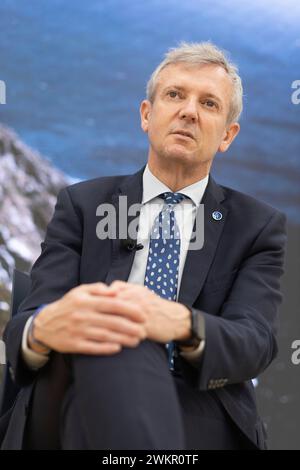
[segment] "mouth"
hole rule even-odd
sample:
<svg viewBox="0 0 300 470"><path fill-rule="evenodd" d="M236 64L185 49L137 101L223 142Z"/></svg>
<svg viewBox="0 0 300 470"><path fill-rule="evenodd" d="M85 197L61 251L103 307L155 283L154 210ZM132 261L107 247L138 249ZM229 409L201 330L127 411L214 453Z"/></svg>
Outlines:
<svg viewBox="0 0 300 470"><path fill-rule="evenodd" d="M191 132L182 130L178 130L171 133L174 135L178 135L189 138L195 140L194 136Z"/></svg>

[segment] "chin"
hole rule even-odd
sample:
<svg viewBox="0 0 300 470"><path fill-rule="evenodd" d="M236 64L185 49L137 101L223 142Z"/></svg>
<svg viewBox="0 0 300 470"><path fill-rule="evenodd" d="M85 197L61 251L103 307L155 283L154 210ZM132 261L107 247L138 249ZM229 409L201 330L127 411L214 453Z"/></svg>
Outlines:
<svg viewBox="0 0 300 470"><path fill-rule="evenodd" d="M192 152L187 152L184 148L177 146L177 148L171 148L173 149L168 148L165 153L165 156L170 160L186 162L190 162L194 160L194 156Z"/></svg>

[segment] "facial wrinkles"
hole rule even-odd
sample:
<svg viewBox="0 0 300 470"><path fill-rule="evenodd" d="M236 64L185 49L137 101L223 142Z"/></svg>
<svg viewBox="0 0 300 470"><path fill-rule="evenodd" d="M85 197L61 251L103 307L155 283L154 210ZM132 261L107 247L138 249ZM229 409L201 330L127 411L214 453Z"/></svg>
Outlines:
<svg viewBox="0 0 300 470"><path fill-rule="evenodd" d="M193 107L198 105L200 110L202 101L212 101L217 105L218 113L226 114L226 123L230 106L230 101L232 90L232 85L224 70L217 66L213 68L213 77L211 73L212 66L203 66L197 72L201 72L198 79L191 78L190 68L180 67L177 81L174 80L174 72L173 68L179 68L175 66L170 66L161 72L161 77L157 84L156 96L164 102L168 99L165 94L169 92L171 89L183 95L185 99L192 99L193 103ZM173 102L180 102L179 98Z"/></svg>

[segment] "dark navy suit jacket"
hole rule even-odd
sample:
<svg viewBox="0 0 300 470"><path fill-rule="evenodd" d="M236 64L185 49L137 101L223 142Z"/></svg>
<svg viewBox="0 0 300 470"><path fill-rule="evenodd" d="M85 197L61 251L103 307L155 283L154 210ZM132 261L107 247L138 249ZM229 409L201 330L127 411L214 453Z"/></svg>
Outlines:
<svg viewBox="0 0 300 470"><path fill-rule="evenodd" d="M205 215L205 241L202 250L188 252L184 268L178 301L193 306L204 313L206 326L206 344L204 353L198 363L192 365L184 358L179 359L185 377L197 389L215 394L236 424L251 441L260 448L265 448L264 428L257 412L251 379L258 376L273 360L277 352L276 336L278 324L278 307L281 301L280 278L283 273L284 252L286 239L285 216L273 208L247 195L217 184L210 176L203 200ZM128 195L128 205L142 201L142 182L144 167L134 175L103 177L75 184L64 189L59 194L53 218L48 226L45 240L41 245L42 253L33 266L31 274L32 284L31 292L21 305L19 313L7 326L4 337L7 349L7 356L16 380L22 389L12 411L2 448L21 448L27 409L36 373L28 370L20 354L23 329L28 317L41 305L57 300L72 288L80 284L100 281L109 283L117 279L127 281L133 263L134 253L123 249L120 240L100 240L96 234L96 224L100 221L95 212L99 204L111 202L117 207L118 195ZM211 214L219 210L223 216L221 220L214 220Z"/></svg>

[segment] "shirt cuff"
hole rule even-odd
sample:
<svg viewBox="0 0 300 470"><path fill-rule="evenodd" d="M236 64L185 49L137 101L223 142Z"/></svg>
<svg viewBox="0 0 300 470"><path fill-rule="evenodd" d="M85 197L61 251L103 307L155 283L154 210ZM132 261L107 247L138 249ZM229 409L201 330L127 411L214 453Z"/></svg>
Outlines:
<svg viewBox="0 0 300 470"><path fill-rule="evenodd" d="M28 367L33 370L37 370L43 367L47 363L49 359L48 355L50 352L46 354L38 353L29 348L28 343L28 334L31 324L33 320L33 315L27 321L23 332L22 341L22 355L23 359Z"/></svg>
<svg viewBox="0 0 300 470"><path fill-rule="evenodd" d="M197 348L195 350L187 352L180 351L180 347L179 350L179 352L180 356L187 360L187 361L192 363L198 361L202 355L205 347L205 340L201 340Z"/></svg>

